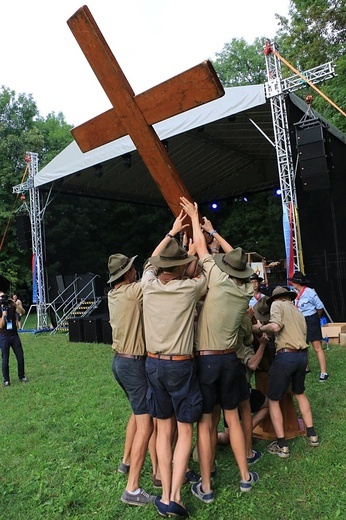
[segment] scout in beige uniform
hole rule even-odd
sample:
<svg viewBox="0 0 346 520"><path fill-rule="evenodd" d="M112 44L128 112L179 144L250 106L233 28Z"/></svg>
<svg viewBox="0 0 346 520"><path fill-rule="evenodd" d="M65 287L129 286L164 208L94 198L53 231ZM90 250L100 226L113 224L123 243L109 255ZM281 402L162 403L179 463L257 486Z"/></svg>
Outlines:
<svg viewBox="0 0 346 520"><path fill-rule="evenodd" d="M155 505L161 516L171 515L187 517L188 513L181 500L181 490L184 480L192 445L193 423L200 418L202 411L202 398L197 380L193 355L194 319L196 302L206 293L206 282L204 274L191 279L184 277L184 270L196 258L187 253L174 238L183 228L183 211L172 227L172 229L154 251L145 268L142 280L144 324L148 356L146 366L149 383L149 411L157 420L157 454L161 473L162 495L155 500ZM172 470L172 451L171 444L173 415L177 421L177 441L174 449Z"/></svg>
<svg viewBox="0 0 346 520"><path fill-rule="evenodd" d="M239 332L237 345L235 347L241 374L241 380L240 401L238 406L245 440L245 445L248 465L256 463L262 457L262 452L258 451L252 449L252 434L253 430L265 416L269 413L267 397L261 392L250 385L252 374L257 368L261 362L267 343L267 339L264 334L255 353L253 346L254 338L252 332L252 325L248 310L243 317ZM225 431L217 433L217 440L218 444L228 445L230 441L229 436L229 429L225 422Z"/></svg>
<svg viewBox="0 0 346 520"><path fill-rule="evenodd" d="M320 444L314 429L310 403L304 392L305 388L305 379L308 349L306 341L306 324L305 319L301 312L296 309L292 302L296 297L296 293L279 286L273 290L272 296L266 301L270 308L270 318L269 323L262 325L253 325L253 332L275 332L276 355L269 372L269 388L268 392L270 417L278 440L273 442L268 447L269 452L283 458L289 458L289 449L284 434L283 416L280 406L280 402L291 383L293 393L297 400L307 431L307 435L310 445L316 447Z"/></svg>
<svg viewBox="0 0 346 520"><path fill-rule="evenodd" d="M113 341L112 345L115 355L113 361L112 369L116 380L124 391L131 405L133 413L128 424L125 445L125 452L123 462L118 469L121 473L129 473L126 488L122 495L121 500L129 505L145 505L153 502L155 497L148 494L139 486L140 473L144 462L150 436L153 428L151 416L149 414L146 397L148 387L145 370L145 359L146 355L143 329L142 302L143 298L140 283L136 282L136 271L133 265L136 256L130 258L118 253L109 257L108 265L110 276L108 282L112 287L108 294L108 304ZM124 459L130 454L130 461Z"/></svg>
<svg viewBox="0 0 346 520"><path fill-rule="evenodd" d="M191 204L186 198L181 197L181 206L190 217L193 225L193 237L197 253L208 282L208 292L199 319L197 334L197 348L196 353L197 371L203 397L203 415L198 425L198 451L202 481L193 485L191 489L192 493L203 502L208 503L214 500L213 492L211 488L211 470L216 441L212 413L219 403L224 411L225 419L230 430L230 441L239 469L241 478L240 491L249 491L258 478L257 473L248 471L244 437L238 414L239 394L239 372L235 350L240 326L253 292L249 278L254 272L247 264L245 252L240 248L233 249L215 230L205 229L217 239L226 254L217 254L213 257L209 254L199 221L197 204Z"/></svg>

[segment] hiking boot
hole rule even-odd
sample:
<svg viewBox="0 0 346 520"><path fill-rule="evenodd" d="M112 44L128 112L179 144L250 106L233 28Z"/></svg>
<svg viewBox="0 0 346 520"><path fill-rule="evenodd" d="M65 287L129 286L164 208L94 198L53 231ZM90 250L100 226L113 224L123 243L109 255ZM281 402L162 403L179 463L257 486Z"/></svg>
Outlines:
<svg viewBox="0 0 346 520"><path fill-rule="evenodd" d="M280 447L277 442L278 441L273 441L272 444L271 442L267 448L267 451L272 454L278 455L281 458L288 458L290 453L289 448L288 446Z"/></svg>
<svg viewBox="0 0 346 520"><path fill-rule="evenodd" d="M319 439L317 435L312 435L314 436L308 436L307 438L310 445L310 446L317 447L319 446Z"/></svg>
<svg viewBox="0 0 346 520"><path fill-rule="evenodd" d="M126 464L122 462L121 463L119 466L117 471L122 474L127 474L129 472L130 466L129 464Z"/></svg>
<svg viewBox="0 0 346 520"><path fill-rule="evenodd" d="M327 381L328 377L329 379L329 374L325 373L321 373L319 378L319 382L323 382Z"/></svg>
<svg viewBox="0 0 346 520"><path fill-rule="evenodd" d="M252 450L252 457L247 457L247 461L248 465L254 464L262 457L263 453L260 451Z"/></svg>
<svg viewBox="0 0 346 520"><path fill-rule="evenodd" d="M206 503L210 503L214 501L214 497L212 491L208 493L203 492L202 488L202 484L201 482L197 483L197 482L192 485L191 490L192 494L198 498L203 502Z"/></svg>
<svg viewBox="0 0 346 520"><path fill-rule="evenodd" d="M141 488L139 493L135 494L131 493L126 490L123 493L121 497L121 501L129 505L141 506L150 504L151 503L156 499L156 496L150 495Z"/></svg>
<svg viewBox="0 0 346 520"><path fill-rule="evenodd" d="M240 483L240 491L245 492L247 492L251 490L253 486L254 485L258 482L259 478L259 476L256 472L252 471L249 472L250 478L248 481L245 481L241 480Z"/></svg>

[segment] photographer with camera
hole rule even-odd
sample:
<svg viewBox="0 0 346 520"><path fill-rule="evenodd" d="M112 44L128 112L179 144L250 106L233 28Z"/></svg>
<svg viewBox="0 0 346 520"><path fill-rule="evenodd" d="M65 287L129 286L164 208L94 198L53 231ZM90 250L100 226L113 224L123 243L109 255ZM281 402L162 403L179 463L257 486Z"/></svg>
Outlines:
<svg viewBox="0 0 346 520"><path fill-rule="evenodd" d="M29 380L25 377L24 362L24 354L20 338L17 331L16 313L22 315L26 313L22 306L17 304L4 293L0 291L0 345L2 356L2 371L4 382L4 386L10 386L9 367L9 362L10 348L11 346L16 357L18 368L18 377L20 382L25 383Z"/></svg>

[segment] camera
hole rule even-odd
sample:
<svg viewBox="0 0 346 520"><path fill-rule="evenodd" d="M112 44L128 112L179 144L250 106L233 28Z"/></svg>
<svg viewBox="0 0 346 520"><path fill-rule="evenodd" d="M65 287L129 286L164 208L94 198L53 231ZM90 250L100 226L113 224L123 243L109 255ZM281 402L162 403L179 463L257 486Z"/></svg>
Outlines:
<svg viewBox="0 0 346 520"><path fill-rule="evenodd" d="M0 306L4 308L9 306L9 299L7 294L2 294L0 297Z"/></svg>

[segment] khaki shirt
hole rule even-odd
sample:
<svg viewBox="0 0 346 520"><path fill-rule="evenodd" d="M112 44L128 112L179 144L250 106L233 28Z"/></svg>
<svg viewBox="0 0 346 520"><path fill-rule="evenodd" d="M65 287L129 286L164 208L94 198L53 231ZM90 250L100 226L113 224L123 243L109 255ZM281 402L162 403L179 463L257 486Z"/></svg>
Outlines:
<svg viewBox="0 0 346 520"><path fill-rule="evenodd" d="M278 300L274 300L270 308L270 318L269 323L275 323L281 327L280 331L275 336L275 345L277 351L284 348L305 349L308 347L306 340L306 332L307 330L305 318L301 312L297 310L292 302L288 300L282 301Z"/></svg>
<svg viewBox="0 0 346 520"><path fill-rule="evenodd" d="M251 318L245 313L242 319L239 329L237 342L234 348L236 352L238 359L246 366L248 361L254 354L254 350L252 346L253 339Z"/></svg>
<svg viewBox="0 0 346 520"><path fill-rule="evenodd" d="M196 338L197 350L224 350L229 348L233 348L237 345L239 328L243 317L248 307L249 300L253 294L253 288L250 282L239 285L216 265L211 255L205 255L200 259L200 263L207 278L208 284L208 291L199 319Z"/></svg>
<svg viewBox="0 0 346 520"><path fill-rule="evenodd" d="M136 355L145 355L145 347L142 309L143 297L140 282L129 283L110 290L108 294L108 305L110 318L110 322L112 329L112 347L115 352Z"/></svg>
<svg viewBox="0 0 346 520"><path fill-rule="evenodd" d="M161 282L157 276L158 270L154 265L147 264L141 281L143 296L143 309L147 350L151 353L162 353L168 355L185 355L193 353L194 324L195 308L198 301L205 293L207 289L206 279L204 275L193 278L174 279L165 284Z"/></svg>

